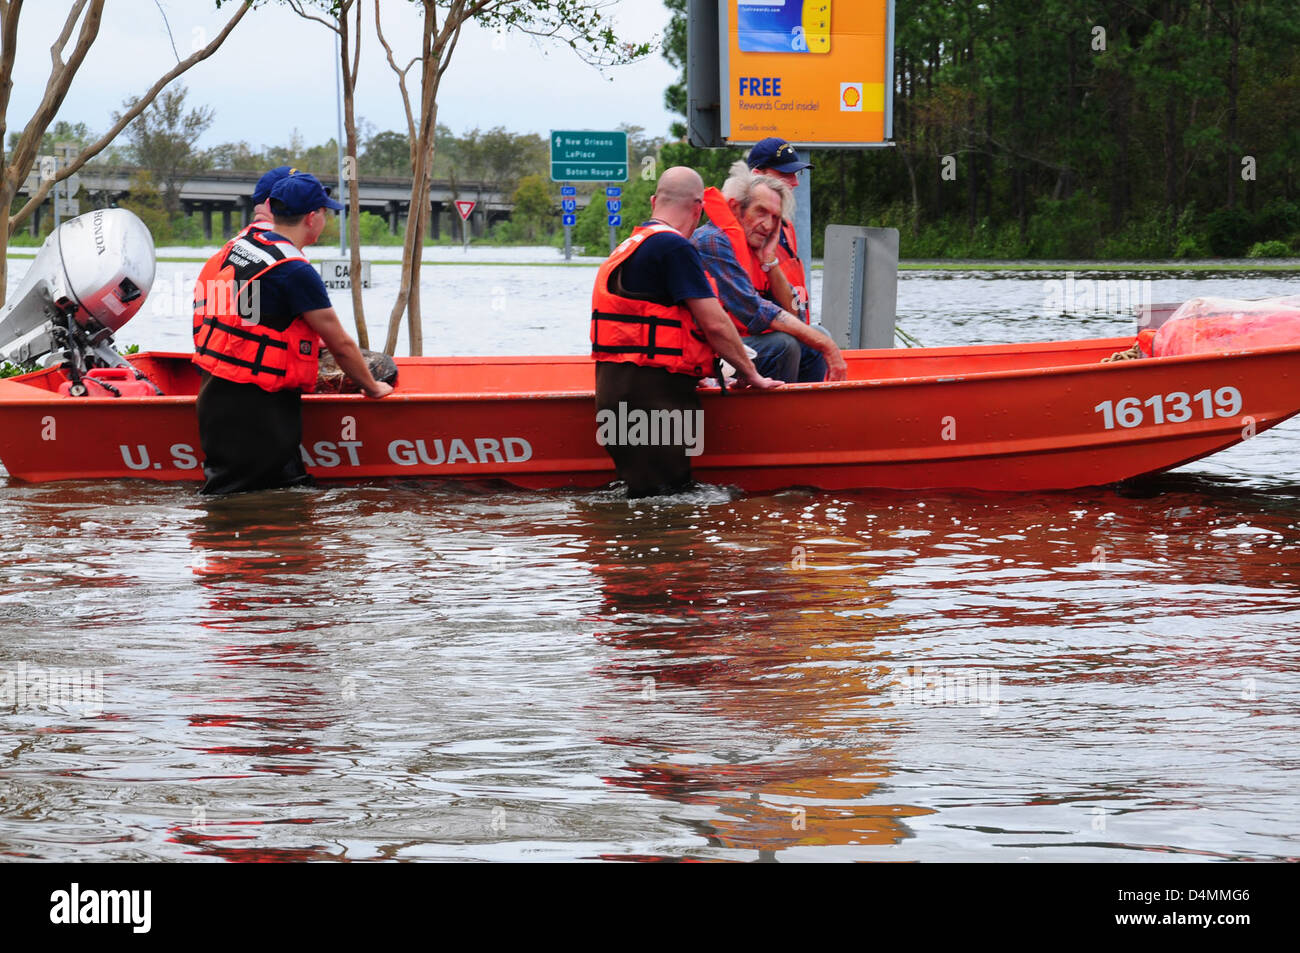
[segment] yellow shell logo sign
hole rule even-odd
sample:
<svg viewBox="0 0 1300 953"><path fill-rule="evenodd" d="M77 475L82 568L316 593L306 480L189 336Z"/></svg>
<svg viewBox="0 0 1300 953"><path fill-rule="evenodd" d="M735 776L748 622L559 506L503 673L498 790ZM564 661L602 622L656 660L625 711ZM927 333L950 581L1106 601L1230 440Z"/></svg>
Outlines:
<svg viewBox="0 0 1300 953"><path fill-rule="evenodd" d="M840 102L839 111L844 112L862 112L864 108L864 93L863 82L845 82L840 84Z"/></svg>

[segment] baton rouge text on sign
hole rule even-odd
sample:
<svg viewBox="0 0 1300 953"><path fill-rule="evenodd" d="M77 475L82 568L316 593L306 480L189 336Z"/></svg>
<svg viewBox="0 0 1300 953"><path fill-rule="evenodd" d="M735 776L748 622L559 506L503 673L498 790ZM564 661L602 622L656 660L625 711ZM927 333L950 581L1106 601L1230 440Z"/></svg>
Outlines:
<svg viewBox="0 0 1300 953"><path fill-rule="evenodd" d="M388 461L399 466L439 466L463 463L474 464L510 464L527 462L533 458L533 449L529 441L521 437L487 437L419 439L394 439L386 447ZM162 458L167 458L171 469L190 470L200 467L199 455L190 444L176 443L154 459L145 444L118 445L122 460L128 469L140 471L164 469ZM361 440L339 441L322 440L300 446L304 466L319 469L361 466L361 452L365 445Z"/></svg>

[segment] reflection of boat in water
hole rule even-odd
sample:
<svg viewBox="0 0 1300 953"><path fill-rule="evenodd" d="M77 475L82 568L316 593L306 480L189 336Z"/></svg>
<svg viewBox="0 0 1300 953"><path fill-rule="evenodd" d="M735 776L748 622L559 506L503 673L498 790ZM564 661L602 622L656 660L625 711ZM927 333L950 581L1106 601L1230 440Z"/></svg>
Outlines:
<svg viewBox="0 0 1300 953"><path fill-rule="evenodd" d="M892 740L901 723L889 702L894 679L892 655L881 641L904 626L899 617L874 615L891 600L857 561L861 541L829 539L821 532L811 550L800 545L794 566L773 562L771 549L750 549L745 538L707 554L691 548L699 539L692 534L661 534L648 541L622 535L618 519L609 524L597 514L588 526L597 534L589 547L602 601L593 637L610 652L596 671L625 702L629 694L637 698L618 719L600 725L598 739L624 762L602 778L611 787L648 796L665 805L684 833L704 839L699 846L601 853L607 860L728 859L777 859L783 851L799 848L884 848L912 837L908 820L934 811L902 800L890 780L899 770ZM717 572L719 557L727 559L731 573ZM862 606L863 613L843 613L845 605ZM745 578L745 592L737 592L736 578Z"/></svg>
<svg viewBox="0 0 1300 953"><path fill-rule="evenodd" d="M1300 411L1300 378L1293 373L1300 346L1100 364L1098 359L1130 343L1125 338L1015 345L847 352L848 382L795 386L767 394L704 392L703 447L693 466L699 479L757 492L798 484L823 488L965 488L1024 491L1098 485L1169 469L1238 443ZM397 392L379 403L353 395L309 395L304 402L304 460L317 478L356 479L389 477L498 478L529 488L602 486L615 478L609 458L595 438L592 364L582 357L400 358ZM186 354L134 355L132 364L160 386L167 396L76 398L59 396L66 374L56 367L0 382L0 456L12 477L29 481L96 478L200 479L195 403L199 379ZM645 439L683 434L682 422L663 417Z"/></svg>
<svg viewBox="0 0 1300 953"><path fill-rule="evenodd" d="M1168 469L1233 445L1300 412L1300 380L1292 373L1300 344L1112 363L1097 362L1131 341L1103 339L1011 345L847 352L848 381L794 386L764 394L703 392L703 440L693 466L699 479L760 492L798 484L822 488L963 488L1025 491L1097 485ZM152 247L143 226L124 210L105 210L72 220L46 243L0 320L0 353L22 361L62 352L64 364L0 382L0 457L11 476L28 481L137 477L162 480L194 480L202 477L194 407L200 378L186 354L150 353L124 360L109 346L113 334L139 309L153 277ZM593 363L581 357L400 358L396 393L379 403L353 395L310 395L304 400L304 462L317 478L433 477L505 480L527 488L599 487L614 478L610 458L596 440ZM657 416L620 419L612 440L697 446L696 422L661 411Z"/></svg>

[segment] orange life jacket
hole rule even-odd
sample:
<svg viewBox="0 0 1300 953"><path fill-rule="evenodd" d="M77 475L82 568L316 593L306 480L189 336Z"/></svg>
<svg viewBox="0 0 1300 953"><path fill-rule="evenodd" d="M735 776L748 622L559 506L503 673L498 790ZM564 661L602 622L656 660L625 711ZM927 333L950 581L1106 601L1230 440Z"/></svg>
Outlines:
<svg viewBox="0 0 1300 953"><path fill-rule="evenodd" d="M318 373L320 338L299 315L282 331L260 324L257 280L286 261L307 261L301 252L288 241L268 241L264 236L271 226L256 222L240 232L203 266L195 287L193 329L195 348L194 364L218 377L238 383L253 383L268 391L296 389L308 392L314 390Z"/></svg>
<svg viewBox="0 0 1300 953"><path fill-rule="evenodd" d="M779 267L791 285L794 295L799 317L806 323L810 323L811 319L810 299L807 281L802 262L798 255L795 230L792 225L782 220L781 227L783 240L777 243L776 256ZM788 242L789 250L785 247Z"/></svg>
<svg viewBox="0 0 1300 953"><path fill-rule="evenodd" d="M619 269L650 235L677 230L661 223L637 227L628 239L619 245L599 269L593 290L591 333L593 360L629 362L644 366L660 367L670 372L702 377L712 374L716 355L698 328L689 309L685 305L663 304L630 296L622 286Z"/></svg>

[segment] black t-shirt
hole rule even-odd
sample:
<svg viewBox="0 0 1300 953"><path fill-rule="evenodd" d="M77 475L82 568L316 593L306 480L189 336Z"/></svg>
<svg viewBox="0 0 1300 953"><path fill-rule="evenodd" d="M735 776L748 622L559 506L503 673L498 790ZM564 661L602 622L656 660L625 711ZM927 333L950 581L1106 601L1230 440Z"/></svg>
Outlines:
<svg viewBox="0 0 1300 953"><path fill-rule="evenodd" d="M307 261L289 261L281 264L264 273L259 280L263 320L266 325L277 330L284 330L297 317L305 312L332 307L328 293L316 268ZM271 229L262 234L263 241L287 240Z"/></svg>
<svg viewBox="0 0 1300 953"><path fill-rule="evenodd" d="M619 271L623 290L638 298L643 298L666 304L680 304L686 300L716 297L707 279L699 252L689 241L676 232L665 231L648 236L624 263Z"/></svg>

